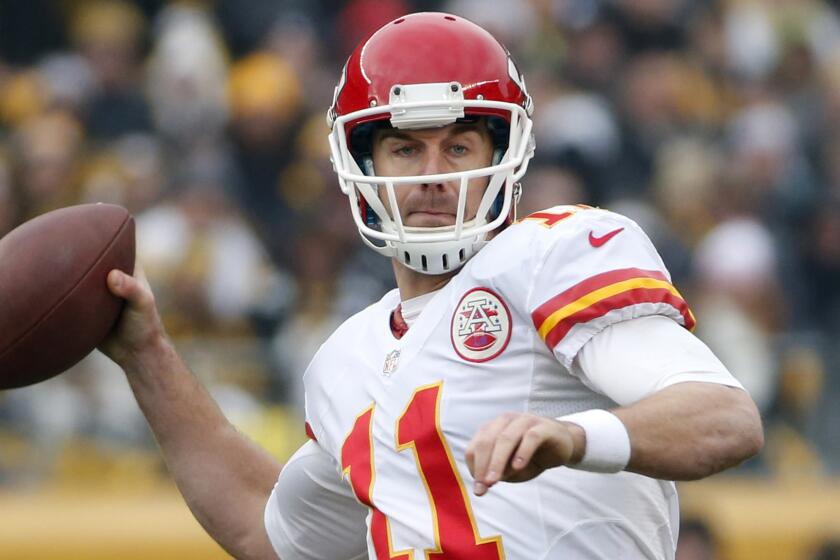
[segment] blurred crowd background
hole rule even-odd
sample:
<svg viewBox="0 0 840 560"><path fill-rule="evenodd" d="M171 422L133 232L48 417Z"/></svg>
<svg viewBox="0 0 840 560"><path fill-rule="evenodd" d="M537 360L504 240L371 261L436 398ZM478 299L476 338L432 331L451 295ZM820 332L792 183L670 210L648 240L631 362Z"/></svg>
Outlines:
<svg viewBox="0 0 840 560"><path fill-rule="evenodd" d="M487 28L513 52L535 102L536 157L525 179L520 215L561 203L588 203L627 214L645 227L699 319L697 332L751 392L765 419L767 445L763 454L731 475L772 480L823 480L840 471L840 211L840 1L819 0L497 0L414 0L227 0L184 2L157 0L0 0L0 236L40 213L71 204L100 201L124 204L137 218L138 257L149 276L168 330L183 354L235 423L282 458L302 440L300 376L315 349L341 321L394 286L389 262L362 246L329 162L324 116L342 65L355 44L385 22L411 11L441 10L463 15ZM69 373L35 387L0 394L0 488L26 487L87 476L103 481L109 473L161 472L152 439L120 373L104 356L92 355Z"/></svg>

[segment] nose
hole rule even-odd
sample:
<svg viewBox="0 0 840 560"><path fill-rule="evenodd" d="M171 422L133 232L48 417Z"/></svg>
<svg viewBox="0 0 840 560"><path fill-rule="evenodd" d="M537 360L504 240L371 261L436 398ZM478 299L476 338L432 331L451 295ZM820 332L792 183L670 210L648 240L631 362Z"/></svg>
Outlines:
<svg viewBox="0 0 840 560"><path fill-rule="evenodd" d="M422 166L421 175L434 175L446 172L445 167L445 159L439 150L430 150L427 154ZM430 181L422 183L426 186L444 186L440 181Z"/></svg>

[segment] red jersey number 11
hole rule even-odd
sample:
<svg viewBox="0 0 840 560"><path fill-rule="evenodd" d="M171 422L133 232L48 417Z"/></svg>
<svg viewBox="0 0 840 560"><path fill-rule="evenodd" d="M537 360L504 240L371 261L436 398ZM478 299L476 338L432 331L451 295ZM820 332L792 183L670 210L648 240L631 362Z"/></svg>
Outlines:
<svg viewBox="0 0 840 560"><path fill-rule="evenodd" d="M439 408L443 383L439 382L417 389L397 422L396 431L396 450L401 451L411 450L416 460L418 471L426 489L432 513L435 548L424 551L428 560L504 560L500 536L483 539L479 536L465 486L460 477L450 450L441 432ZM352 488L358 500L372 509L370 532L377 560L413 560L413 551L393 551L388 518L373 505L371 497L375 480L372 439L372 421L375 405L371 406L358 416L342 447L342 466L345 476L349 476Z"/></svg>

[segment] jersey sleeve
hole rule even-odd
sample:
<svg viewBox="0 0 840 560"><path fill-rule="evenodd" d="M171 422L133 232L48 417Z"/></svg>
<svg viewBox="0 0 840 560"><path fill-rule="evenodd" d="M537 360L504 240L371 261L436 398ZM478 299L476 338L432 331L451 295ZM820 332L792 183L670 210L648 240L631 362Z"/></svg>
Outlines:
<svg viewBox="0 0 840 560"><path fill-rule="evenodd" d="M300 448L285 465L269 498L264 514L265 529L276 554L283 559L312 560L334 559L339 560L361 560L367 558L366 529L365 522L367 511L353 496L349 488L341 481L335 461L313 441L309 441Z"/></svg>
<svg viewBox="0 0 840 560"><path fill-rule="evenodd" d="M624 406L632 404L665 388L679 383L690 382L713 383L741 389L744 388L703 342L673 321L663 316L650 316L630 320L608 326L584 345L573 362L572 372L592 389L609 397L618 404Z"/></svg>
<svg viewBox="0 0 840 560"><path fill-rule="evenodd" d="M311 361L303 375L304 395L304 430L308 439L318 443L321 448L328 453L332 453L331 441L327 433L323 422L325 410L329 413L329 403L328 388L324 381L325 373L330 371L329 357L330 353L327 347L331 341L327 340L320 348Z"/></svg>
<svg viewBox="0 0 840 560"><path fill-rule="evenodd" d="M535 244L537 255L527 305L534 326L545 343L563 365L569 369L578 352L593 336L613 324L635 318L654 315L667 316L690 330L695 325L695 320L685 300L671 282L670 276L652 243L638 225L626 217L604 210L573 207L557 207L541 216L564 216L557 220L543 220L528 225L533 228L544 228Z"/></svg>

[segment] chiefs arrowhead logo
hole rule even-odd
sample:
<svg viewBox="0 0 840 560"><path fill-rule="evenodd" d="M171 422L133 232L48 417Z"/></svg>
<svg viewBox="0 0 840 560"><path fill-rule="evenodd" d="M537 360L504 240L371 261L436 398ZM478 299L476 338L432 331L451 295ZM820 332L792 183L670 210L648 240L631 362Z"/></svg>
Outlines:
<svg viewBox="0 0 840 560"><path fill-rule="evenodd" d="M511 334L511 316L506 304L497 294L486 288L475 288L465 293L454 311L451 324L451 338L454 349L462 359L477 363L489 361L501 354L508 344Z"/></svg>

